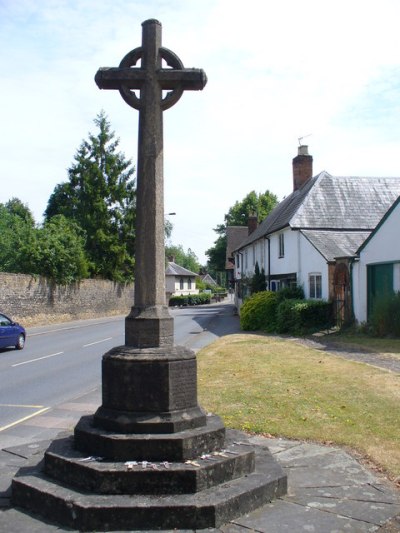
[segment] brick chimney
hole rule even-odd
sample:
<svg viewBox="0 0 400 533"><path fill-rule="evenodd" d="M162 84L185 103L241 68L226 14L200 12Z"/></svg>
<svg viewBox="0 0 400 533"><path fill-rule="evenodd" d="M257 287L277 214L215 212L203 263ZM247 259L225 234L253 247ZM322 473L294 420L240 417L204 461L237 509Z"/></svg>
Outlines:
<svg viewBox="0 0 400 533"><path fill-rule="evenodd" d="M293 168L293 192L300 188L312 177L313 169L313 160L312 156L308 154L308 146L304 145L300 145L298 148L298 155L294 158L292 162Z"/></svg>
<svg viewBox="0 0 400 533"><path fill-rule="evenodd" d="M252 213L250 213L248 217L247 225L248 227L248 235L249 235L254 232L258 225L258 218L256 214Z"/></svg>

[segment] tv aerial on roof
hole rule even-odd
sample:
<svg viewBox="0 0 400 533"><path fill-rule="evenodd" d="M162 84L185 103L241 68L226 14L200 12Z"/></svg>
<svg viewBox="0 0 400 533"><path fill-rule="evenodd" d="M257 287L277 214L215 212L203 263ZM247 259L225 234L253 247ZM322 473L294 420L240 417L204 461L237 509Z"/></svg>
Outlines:
<svg viewBox="0 0 400 533"><path fill-rule="evenodd" d="M308 137L312 135L311 133L309 134L308 134L298 138L299 146L303 145L302 144L302 141L303 139Z"/></svg>

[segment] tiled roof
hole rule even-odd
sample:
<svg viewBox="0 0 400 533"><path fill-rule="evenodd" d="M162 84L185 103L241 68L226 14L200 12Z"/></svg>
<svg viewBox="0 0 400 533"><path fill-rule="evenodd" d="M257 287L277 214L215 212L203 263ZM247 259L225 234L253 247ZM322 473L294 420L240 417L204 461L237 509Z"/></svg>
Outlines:
<svg viewBox="0 0 400 533"><path fill-rule="evenodd" d="M400 194L397 199L391 206L387 211L373 231L372 231L368 237L361 245L357 251L357 255L359 255L362 249L366 246L368 242L375 234L384 223L391 214L400 204Z"/></svg>
<svg viewBox="0 0 400 533"><path fill-rule="evenodd" d="M165 273L165 275L184 276L197 276L197 274L192 272L177 264L173 262L168 262L167 267Z"/></svg>
<svg viewBox="0 0 400 533"><path fill-rule="evenodd" d="M293 192L281 202L275 208L253 233L243 240L236 249L242 248L263 237L289 226L295 229L333 230L345 231L349 230L369 232L373 230L388 209L400 194L400 178L346 177L335 177L324 171L309 180L299 189Z"/></svg>
<svg viewBox="0 0 400 533"><path fill-rule="evenodd" d="M336 177L324 172L317 179L314 186L290 221L291 228L316 228L373 230L389 208L400 194L400 178Z"/></svg>
<svg viewBox="0 0 400 533"><path fill-rule="evenodd" d="M301 232L309 241L322 255L327 261L334 261L335 258L352 256L355 255L361 244L367 239L370 234L370 231L339 231L317 230L301 230Z"/></svg>

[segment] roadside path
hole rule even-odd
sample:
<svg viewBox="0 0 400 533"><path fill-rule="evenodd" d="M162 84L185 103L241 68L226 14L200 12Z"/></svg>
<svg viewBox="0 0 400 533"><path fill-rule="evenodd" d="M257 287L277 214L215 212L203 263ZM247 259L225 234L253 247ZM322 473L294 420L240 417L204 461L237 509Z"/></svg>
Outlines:
<svg viewBox="0 0 400 533"><path fill-rule="evenodd" d="M323 351L328 354L345 358L345 359L352 360L379 367L393 372L400 373L400 359L390 354L367 351L368 350L363 351L351 348L349 345L345 346L340 346L324 338L320 340L307 339L303 339L295 337L290 337L287 339L297 343L302 344L317 350Z"/></svg>

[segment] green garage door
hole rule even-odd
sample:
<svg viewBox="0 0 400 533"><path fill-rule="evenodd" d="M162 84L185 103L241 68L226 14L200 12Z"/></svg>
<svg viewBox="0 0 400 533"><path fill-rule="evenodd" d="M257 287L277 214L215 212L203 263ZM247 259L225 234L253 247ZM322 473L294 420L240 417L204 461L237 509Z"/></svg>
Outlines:
<svg viewBox="0 0 400 533"><path fill-rule="evenodd" d="M393 263L386 263L388 264L370 265L367 266L367 283L368 285L367 302L368 319L370 317L372 310L377 299L393 292Z"/></svg>

